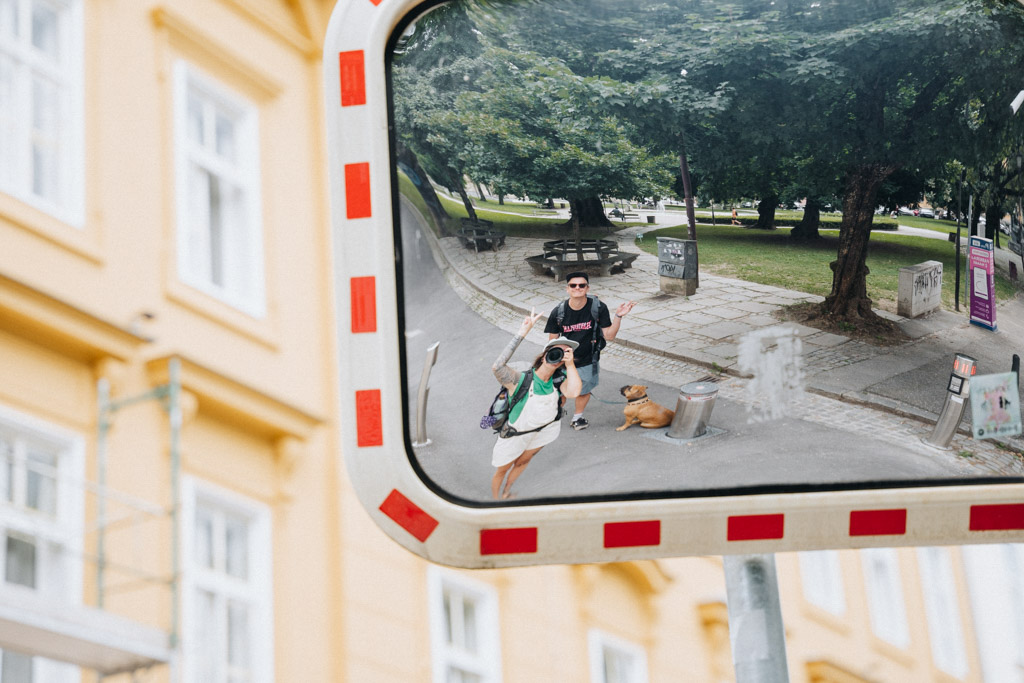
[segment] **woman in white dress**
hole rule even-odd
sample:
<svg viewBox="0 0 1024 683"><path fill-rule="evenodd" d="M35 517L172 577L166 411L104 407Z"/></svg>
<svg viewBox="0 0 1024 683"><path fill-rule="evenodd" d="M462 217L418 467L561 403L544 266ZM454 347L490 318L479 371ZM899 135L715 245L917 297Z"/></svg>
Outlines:
<svg viewBox="0 0 1024 683"><path fill-rule="evenodd" d="M492 465L497 468L492 480L492 494L495 499L511 497L510 488L539 450L556 439L560 431L561 405L560 397L572 399L579 395L582 383L574 364L573 351L578 343L561 337L549 341L534 362L531 385L525 398L510 408L508 424L512 428L507 436L499 436L492 452ZM499 356L492 367L495 376L512 396L527 374L508 367L508 362L519 345L541 316L532 312L525 318L518 333ZM556 388L554 380L556 371L564 367L565 379ZM562 350L562 357L554 363L548 352L555 348Z"/></svg>

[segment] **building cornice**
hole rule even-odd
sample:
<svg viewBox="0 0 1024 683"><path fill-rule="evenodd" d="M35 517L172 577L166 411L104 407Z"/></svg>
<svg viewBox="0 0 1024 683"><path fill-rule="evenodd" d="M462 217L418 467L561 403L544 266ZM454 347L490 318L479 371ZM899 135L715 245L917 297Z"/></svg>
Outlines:
<svg viewBox="0 0 1024 683"><path fill-rule="evenodd" d="M0 274L0 329L70 357L90 362L108 358L124 361L133 356L149 339L65 302L52 295Z"/></svg>

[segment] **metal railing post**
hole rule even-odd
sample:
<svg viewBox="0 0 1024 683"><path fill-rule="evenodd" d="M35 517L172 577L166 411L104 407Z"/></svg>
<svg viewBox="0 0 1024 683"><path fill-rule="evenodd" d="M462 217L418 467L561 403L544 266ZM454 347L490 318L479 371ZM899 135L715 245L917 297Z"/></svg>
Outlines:
<svg viewBox="0 0 1024 683"><path fill-rule="evenodd" d="M427 402L429 394L429 381L432 368L436 362L440 342L434 342L427 350L424 366L419 385L417 397L417 418L416 435L413 446L425 446L431 442L427 436L426 419Z"/></svg>

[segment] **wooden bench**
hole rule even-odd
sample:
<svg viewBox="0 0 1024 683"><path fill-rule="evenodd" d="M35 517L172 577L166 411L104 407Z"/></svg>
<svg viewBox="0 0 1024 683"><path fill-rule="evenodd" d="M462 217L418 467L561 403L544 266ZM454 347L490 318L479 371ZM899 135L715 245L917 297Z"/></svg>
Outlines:
<svg viewBox="0 0 1024 683"><path fill-rule="evenodd" d="M629 211L624 212L618 209L612 209L609 213L610 216L619 218L623 221L630 219L634 219L639 220L639 214Z"/></svg>
<svg viewBox="0 0 1024 683"><path fill-rule="evenodd" d="M478 253L483 249L489 249L496 252L500 247L504 246L506 234L493 229L493 222L481 219L475 221L464 217L461 221L461 227L455 235L464 247L471 248Z"/></svg>

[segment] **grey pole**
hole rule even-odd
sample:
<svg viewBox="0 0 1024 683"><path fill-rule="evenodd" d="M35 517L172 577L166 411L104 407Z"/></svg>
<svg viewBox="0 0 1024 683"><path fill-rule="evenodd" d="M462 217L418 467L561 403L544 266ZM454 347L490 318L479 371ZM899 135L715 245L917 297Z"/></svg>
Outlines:
<svg viewBox="0 0 1024 683"><path fill-rule="evenodd" d="M431 442L427 436L426 425L426 417L427 401L429 393L429 381L431 370L436 361L438 352L439 342L435 342L428 348L423 371L419 385L417 397L417 418L416 437L413 442L413 446L425 446Z"/></svg>
<svg viewBox="0 0 1024 683"><path fill-rule="evenodd" d="M729 630L736 683L787 683L789 679L785 646L785 638L774 558L772 554L723 556L726 583Z"/></svg>

